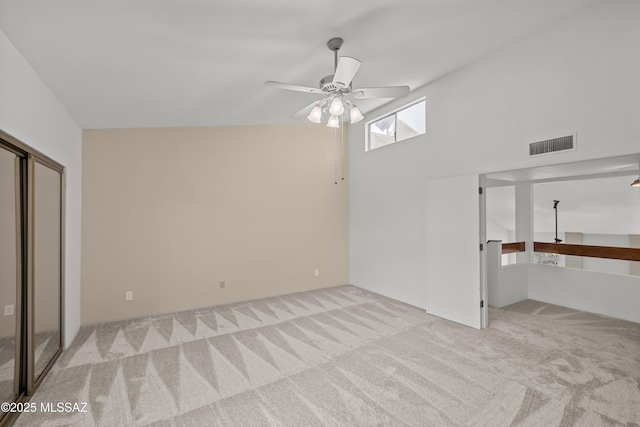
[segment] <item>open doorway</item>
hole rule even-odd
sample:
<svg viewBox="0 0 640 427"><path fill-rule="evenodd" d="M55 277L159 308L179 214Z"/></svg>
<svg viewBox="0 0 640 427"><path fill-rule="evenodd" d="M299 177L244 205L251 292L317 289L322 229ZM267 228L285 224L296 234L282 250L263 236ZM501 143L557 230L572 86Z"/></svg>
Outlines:
<svg viewBox="0 0 640 427"><path fill-rule="evenodd" d="M519 253L516 266L499 259L498 277L488 277L489 305L497 301L492 296L492 284L499 283L503 295L512 288L513 282L526 283L526 297L550 303L639 322L640 316L630 302L640 300L640 258L640 189L631 186L640 173L640 154L486 174L487 196L487 238L511 243L515 240L522 240L523 253ZM518 191L525 191L525 197L518 197ZM502 301L497 305L518 302L514 301ZM530 218L523 223L522 218Z"/></svg>

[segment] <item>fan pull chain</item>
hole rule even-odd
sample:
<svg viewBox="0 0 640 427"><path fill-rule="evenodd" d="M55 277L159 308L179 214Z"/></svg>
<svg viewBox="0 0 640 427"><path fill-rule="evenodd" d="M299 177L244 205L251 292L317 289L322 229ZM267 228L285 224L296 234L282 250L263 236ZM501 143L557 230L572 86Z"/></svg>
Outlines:
<svg viewBox="0 0 640 427"><path fill-rule="evenodd" d="M344 121L341 127L341 180L343 181L345 180L344 171Z"/></svg>
<svg viewBox="0 0 640 427"><path fill-rule="evenodd" d="M338 170L337 161L338 163L337 157L334 161L334 184L338 185ZM337 143L337 130L338 129L334 128L334 143Z"/></svg>

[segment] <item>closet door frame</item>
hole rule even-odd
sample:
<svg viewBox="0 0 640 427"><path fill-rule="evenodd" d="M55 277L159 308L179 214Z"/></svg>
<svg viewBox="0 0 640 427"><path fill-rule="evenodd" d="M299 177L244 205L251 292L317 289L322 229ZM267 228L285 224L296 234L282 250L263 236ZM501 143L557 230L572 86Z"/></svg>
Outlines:
<svg viewBox="0 0 640 427"><path fill-rule="evenodd" d="M26 202L23 189L26 182L26 169L27 155L21 150L0 139L0 148L14 155L14 167L15 241L15 289L14 311L15 321L14 335L15 339L13 388L14 400L18 401L26 388L26 376L23 367L26 363L25 340L25 322L23 316L24 293L25 287L26 267L23 262L26 258L24 241L26 237L26 225L24 221L24 212L26 212ZM12 418L10 412L4 416L0 425L4 425L5 419Z"/></svg>
<svg viewBox="0 0 640 427"><path fill-rule="evenodd" d="M49 157L25 144L18 139L0 130L0 147L16 154L16 218L18 218L16 252L17 288L15 312L16 318L16 353L14 385L15 402L27 402L46 376L62 352L64 342L65 234L66 176L64 166ZM34 261L35 225L35 171L36 163L58 172L60 181L59 208L59 239L58 316L58 347L39 376L35 378L35 358L34 335L35 316L34 295L35 265ZM12 425L19 413L7 413L0 421L0 426Z"/></svg>
<svg viewBox="0 0 640 427"><path fill-rule="evenodd" d="M22 290L23 286L23 278L24 271L22 259L23 259L23 246L22 242L24 233L21 220L23 216L22 182L24 181L24 156L14 152L16 156L14 160L15 200L16 240L16 278L15 319L15 344L14 367L14 395L19 397L24 381L23 369L21 370L23 353L22 349L23 335L23 313L23 294ZM2 145L3 150L8 148Z"/></svg>

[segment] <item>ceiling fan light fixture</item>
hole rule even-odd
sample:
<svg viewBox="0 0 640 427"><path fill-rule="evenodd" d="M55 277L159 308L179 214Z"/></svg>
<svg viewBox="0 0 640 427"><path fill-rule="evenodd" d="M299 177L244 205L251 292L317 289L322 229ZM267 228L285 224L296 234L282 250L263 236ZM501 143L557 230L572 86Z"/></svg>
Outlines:
<svg viewBox="0 0 640 427"><path fill-rule="evenodd" d="M345 110L344 107L343 103L339 96L335 96L331 102L330 107L330 113L333 115L339 115L343 114Z"/></svg>
<svg viewBox="0 0 640 427"><path fill-rule="evenodd" d="M354 106L351 107L350 112L350 123L355 123L359 122L364 119L364 116L358 107L354 105Z"/></svg>
<svg viewBox="0 0 640 427"><path fill-rule="evenodd" d="M322 115L322 109L317 104L311 111L307 117L308 120L314 123L321 123Z"/></svg>
<svg viewBox="0 0 640 427"><path fill-rule="evenodd" d="M338 117L332 114L331 116L330 114L328 121L327 120L327 125L328 127L337 128L339 127L339 121Z"/></svg>
<svg viewBox="0 0 640 427"><path fill-rule="evenodd" d="M294 119L301 119L305 117L313 123L323 123L330 127L338 128L340 121L347 123L358 123L365 118L361 110L354 105L353 98L359 99L380 98L396 98L406 96L411 89L407 86L395 86L352 89L353 80L361 65L360 61L354 58L345 56L339 56L339 51L343 43L343 39L339 37L334 37L327 42L327 47L333 52L334 60L333 74L326 76L320 80L318 87L303 86L275 81L265 81L266 85L288 90L322 95L322 99L313 102L290 116Z"/></svg>

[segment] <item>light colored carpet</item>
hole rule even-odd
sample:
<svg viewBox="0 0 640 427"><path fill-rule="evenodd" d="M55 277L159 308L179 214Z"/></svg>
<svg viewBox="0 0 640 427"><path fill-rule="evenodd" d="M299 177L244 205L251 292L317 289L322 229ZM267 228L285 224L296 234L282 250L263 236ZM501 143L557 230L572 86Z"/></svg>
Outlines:
<svg viewBox="0 0 640 427"><path fill-rule="evenodd" d="M529 300L501 309L490 309L490 328L480 331L425 314L423 310L348 285L332 288L122 322L83 327L72 346L63 354L31 402L87 402L87 413L25 413L16 421L17 426L56 425L117 426L139 425L176 426L226 425L231 426L310 426L321 425L344 426L400 425L421 426L562 426L637 425L640 421L640 325Z"/></svg>
<svg viewBox="0 0 640 427"><path fill-rule="evenodd" d="M6 337L0 339L0 402L6 402L11 401L15 398L14 389L15 363L16 341L14 337ZM35 350L35 370L36 376L39 376L58 350L60 345L59 331L47 331L35 334L34 338Z"/></svg>

